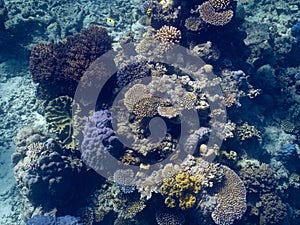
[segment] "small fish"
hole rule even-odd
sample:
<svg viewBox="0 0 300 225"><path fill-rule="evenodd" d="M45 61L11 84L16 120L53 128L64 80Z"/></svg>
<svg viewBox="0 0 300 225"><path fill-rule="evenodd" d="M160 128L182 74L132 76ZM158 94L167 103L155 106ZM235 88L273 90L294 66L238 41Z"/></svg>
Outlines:
<svg viewBox="0 0 300 225"><path fill-rule="evenodd" d="M149 7L146 12L146 15L150 16L152 12L152 9L153 8Z"/></svg>
<svg viewBox="0 0 300 225"><path fill-rule="evenodd" d="M106 23L106 24L110 26L114 26L115 24L115 20L109 17L108 16Z"/></svg>

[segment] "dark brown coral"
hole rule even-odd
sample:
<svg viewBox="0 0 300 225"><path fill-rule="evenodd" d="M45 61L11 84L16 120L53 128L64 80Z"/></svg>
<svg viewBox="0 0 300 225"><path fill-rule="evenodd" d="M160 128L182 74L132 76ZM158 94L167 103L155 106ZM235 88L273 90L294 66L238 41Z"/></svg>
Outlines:
<svg viewBox="0 0 300 225"><path fill-rule="evenodd" d="M30 70L33 76L33 80L37 83L39 83L38 92L42 98L47 98L47 99L56 97L60 95L68 95L73 97L77 85L84 73L91 64L96 59L107 51L111 49L111 39L107 33L106 29L94 25L86 29L85 29L79 34L68 37L64 40L57 43L48 43L50 44L41 43L32 48L30 59Z"/></svg>

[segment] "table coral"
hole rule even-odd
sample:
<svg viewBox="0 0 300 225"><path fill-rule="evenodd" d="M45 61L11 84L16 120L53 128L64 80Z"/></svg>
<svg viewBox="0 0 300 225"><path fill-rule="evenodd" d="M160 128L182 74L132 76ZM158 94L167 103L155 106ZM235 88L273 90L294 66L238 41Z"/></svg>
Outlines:
<svg viewBox="0 0 300 225"><path fill-rule="evenodd" d="M185 219L182 213L178 212L175 210L168 209L162 208L163 209L159 209L156 213L156 220L158 224L159 225L183 225L185 221Z"/></svg>
<svg viewBox="0 0 300 225"><path fill-rule="evenodd" d="M222 11L220 12L216 11L209 1L207 1L200 5L199 9L199 13L202 20L206 22L208 24L216 26L223 26L230 22L233 17L233 12L231 9Z"/></svg>
<svg viewBox="0 0 300 225"><path fill-rule="evenodd" d="M224 171L224 180L221 184L220 190L217 193L216 197L217 201L217 205L211 215L215 223L219 225L228 225L232 224L235 220L240 219L246 211L247 208L246 203L246 189L243 182L235 172L228 167L223 165L222 167Z"/></svg>

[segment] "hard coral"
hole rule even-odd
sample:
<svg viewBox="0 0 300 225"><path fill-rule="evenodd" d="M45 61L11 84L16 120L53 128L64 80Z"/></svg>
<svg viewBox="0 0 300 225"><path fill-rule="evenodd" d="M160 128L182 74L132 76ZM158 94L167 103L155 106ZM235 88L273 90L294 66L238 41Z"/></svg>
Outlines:
<svg viewBox="0 0 300 225"><path fill-rule="evenodd" d="M155 37L159 42L160 40L159 47L160 51L163 53L169 50L174 45L179 43L181 38L182 38L181 31L175 27L173 26L169 26L163 25L156 33Z"/></svg>
<svg viewBox="0 0 300 225"><path fill-rule="evenodd" d="M201 189L201 184L202 180L196 177L191 175L187 172L180 172L182 173L178 173L175 177L167 178L163 180L163 183L160 189L162 194L166 195L165 203L168 207L173 208L177 205L175 204L178 203L179 207L184 210L190 208L194 206L196 202L196 198L195 195L198 194Z"/></svg>
<svg viewBox="0 0 300 225"><path fill-rule="evenodd" d="M78 190L80 179L80 174L85 170L79 158L70 152L62 148L55 140L45 136L40 133L33 132L30 136L35 136L34 138L26 137L28 141L25 146L21 143L17 143L16 153L26 151L18 161L15 161L14 171L18 186L22 195L29 199L32 204L50 207L57 207L66 205L70 203Z"/></svg>
<svg viewBox="0 0 300 225"><path fill-rule="evenodd" d="M247 162L240 171L239 173L241 178L244 182L248 192L251 193L267 193L274 192L275 190L278 186L278 181L273 170L266 164L264 163L255 163Z"/></svg>
<svg viewBox="0 0 300 225"><path fill-rule="evenodd" d="M183 225L185 221L184 216L180 213L175 210L167 209L163 209L165 208L158 210L156 214L156 220L158 224L159 225Z"/></svg>
<svg viewBox="0 0 300 225"><path fill-rule="evenodd" d="M226 166L222 166L224 171L224 180L221 187L216 196L218 205L217 206L212 213L212 217L215 223L219 225L229 225L233 223L237 219L241 219L242 215L245 213L247 208L246 203L246 189L243 182L235 172Z"/></svg>
<svg viewBox="0 0 300 225"><path fill-rule="evenodd" d="M266 193L268 194L264 194L260 197L262 201L262 206L263 210L260 216L260 223L261 225L274 224L284 224L283 220L287 217L288 213L287 207L277 195L273 193Z"/></svg>
<svg viewBox="0 0 300 225"><path fill-rule="evenodd" d="M52 132L58 136L62 144L73 149L75 148L75 139L73 135L73 125L72 110L75 104L72 98L67 96L61 96L54 99L49 102L45 109L45 117L47 122L48 122L51 133Z"/></svg>
<svg viewBox="0 0 300 225"><path fill-rule="evenodd" d="M73 96L77 85L86 70L93 61L107 51L111 49L111 39L108 35L106 30L98 26L91 26L90 28L84 29L81 33L74 36L67 37L66 39L58 43L51 43L47 44L41 43L32 48L30 59L30 70L33 76L33 80L38 84L38 91L41 97L46 98L52 98L61 95L66 95Z"/></svg>
<svg viewBox="0 0 300 225"><path fill-rule="evenodd" d="M227 9L231 2L231 0L209 0L209 2L213 8L217 11L222 11L226 9Z"/></svg>
<svg viewBox="0 0 300 225"><path fill-rule="evenodd" d="M216 26L223 26L230 22L233 17L234 12L230 9L219 12L215 10L215 8L211 5L212 4L208 1L200 5L199 10L200 16L202 20L208 24Z"/></svg>

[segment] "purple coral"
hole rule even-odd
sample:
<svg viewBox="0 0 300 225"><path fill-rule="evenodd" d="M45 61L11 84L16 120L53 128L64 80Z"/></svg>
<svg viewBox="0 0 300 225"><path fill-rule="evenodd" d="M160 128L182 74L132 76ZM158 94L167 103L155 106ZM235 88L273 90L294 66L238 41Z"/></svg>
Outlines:
<svg viewBox="0 0 300 225"><path fill-rule="evenodd" d="M107 110L96 111L92 116L89 117L83 132L83 140L81 144L81 157L84 163L91 168L93 168L96 172L100 173L108 165L105 160L108 156L108 154L112 154L113 156L118 157L119 151L122 147L122 145L111 126L111 122L112 118L111 112Z"/></svg>

